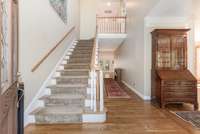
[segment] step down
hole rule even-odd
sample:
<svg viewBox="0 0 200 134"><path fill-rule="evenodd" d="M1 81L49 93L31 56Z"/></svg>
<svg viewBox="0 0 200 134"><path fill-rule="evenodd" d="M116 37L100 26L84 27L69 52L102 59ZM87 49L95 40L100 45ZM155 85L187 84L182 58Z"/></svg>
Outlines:
<svg viewBox="0 0 200 134"><path fill-rule="evenodd" d="M57 124L74 123L81 123L82 121L82 116L83 110L82 108L70 107L72 108L67 108L63 106L56 106L54 107L46 107L37 109L36 111L31 113L31 114L35 115L36 124Z"/></svg>

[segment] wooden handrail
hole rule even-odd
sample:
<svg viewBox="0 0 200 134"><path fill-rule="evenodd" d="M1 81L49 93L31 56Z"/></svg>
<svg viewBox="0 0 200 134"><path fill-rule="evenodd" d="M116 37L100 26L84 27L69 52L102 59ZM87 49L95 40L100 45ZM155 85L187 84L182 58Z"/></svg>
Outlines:
<svg viewBox="0 0 200 134"><path fill-rule="evenodd" d="M34 72L35 72L44 61L56 50L56 47L57 49L59 45L60 47L60 45L64 40L66 38L75 30L75 27L73 27L68 31L70 32L67 32L55 46L46 54L45 53L45 57L44 55L42 59L41 57L41 61L40 59L38 63L37 61L37 64L34 65L31 71Z"/></svg>

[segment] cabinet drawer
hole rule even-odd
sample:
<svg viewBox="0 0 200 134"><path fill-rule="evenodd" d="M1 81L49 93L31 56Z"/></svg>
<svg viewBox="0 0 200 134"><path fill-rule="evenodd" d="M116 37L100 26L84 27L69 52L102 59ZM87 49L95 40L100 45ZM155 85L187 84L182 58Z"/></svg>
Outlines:
<svg viewBox="0 0 200 134"><path fill-rule="evenodd" d="M196 86L196 82L190 81L163 81L162 84L162 86L168 86L166 87L171 86L173 87L176 86L191 87Z"/></svg>
<svg viewBox="0 0 200 134"><path fill-rule="evenodd" d="M175 86L173 87L164 87L161 89L165 92L175 92L173 93L179 92L183 93L184 92L195 92L196 90L196 88L195 87L191 87L179 86Z"/></svg>
<svg viewBox="0 0 200 134"><path fill-rule="evenodd" d="M196 94L192 92L164 92L164 98L190 98L194 97L195 99Z"/></svg>
<svg viewBox="0 0 200 134"><path fill-rule="evenodd" d="M167 102L174 102L172 103L185 102L192 103L196 102L196 99L194 98L166 98L162 101Z"/></svg>

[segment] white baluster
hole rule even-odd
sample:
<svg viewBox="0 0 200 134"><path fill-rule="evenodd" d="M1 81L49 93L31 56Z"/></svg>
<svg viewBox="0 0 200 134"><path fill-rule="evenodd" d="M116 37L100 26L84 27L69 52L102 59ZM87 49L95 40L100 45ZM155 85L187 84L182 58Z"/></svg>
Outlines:
<svg viewBox="0 0 200 134"><path fill-rule="evenodd" d="M97 110L96 101L97 103L96 99L97 101L96 92L97 88L96 87L97 83L96 82L97 78L97 74L94 70L94 91L93 89L94 94L93 92L94 98L93 96L94 100L93 102L94 106L94 112L98 111Z"/></svg>
<svg viewBox="0 0 200 134"><path fill-rule="evenodd" d="M103 72L101 69L100 74L100 111L102 112L104 109L104 81L103 76Z"/></svg>
<svg viewBox="0 0 200 134"><path fill-rule="evenodd" d="M90 96L91 98L90 102L91 100L90 105L91 110L93 110L93 92L94 84L93 86L94 82L93 83L94 79L93 74L93 69L90 73L91 81L90 85L91 84L90 94L91 92Z"/></svg>

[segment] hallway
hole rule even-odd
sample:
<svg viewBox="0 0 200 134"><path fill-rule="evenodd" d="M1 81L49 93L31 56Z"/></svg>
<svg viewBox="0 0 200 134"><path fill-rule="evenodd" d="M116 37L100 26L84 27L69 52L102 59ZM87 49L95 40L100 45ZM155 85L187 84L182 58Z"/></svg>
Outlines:
<svg viewBox="0 0 200 134"><path fill-rule="evenodd" d="M58 125L31 125L27 126L25 130L25 134L200 134L200 131L195 130L193 127L179 119L175 116L166 110L162 110L154 106L148 102L144 102L131 91L126 87L122 84L121 84L127 91L131 98L129 99L111 99L105 98L105 104L108 111L107 118L107 122L103 124L80 124Z"/></svg>

